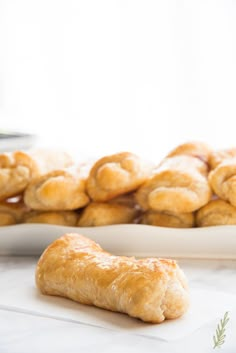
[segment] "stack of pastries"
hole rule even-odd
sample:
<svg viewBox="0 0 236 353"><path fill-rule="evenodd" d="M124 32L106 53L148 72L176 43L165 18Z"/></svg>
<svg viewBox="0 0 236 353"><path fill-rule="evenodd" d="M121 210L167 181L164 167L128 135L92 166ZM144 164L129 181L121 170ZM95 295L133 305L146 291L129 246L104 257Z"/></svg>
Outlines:
<svg viewBox="0 0 236 353"><path fill-rule="evenodd" d="M55 151L41 150L27 152L23 151L18 151L0 154L0 226L24 223L44 223L71 226L86 227L117 224L125 224L138 223L165 227L182 228L201 227L217 225L236 224L236 148L220 151L215 151L206 144L199 142L188 142L176 147L158 164L151 164L133 153L123 152L103 157L92 163L75 163L67 153Z"/></svg>

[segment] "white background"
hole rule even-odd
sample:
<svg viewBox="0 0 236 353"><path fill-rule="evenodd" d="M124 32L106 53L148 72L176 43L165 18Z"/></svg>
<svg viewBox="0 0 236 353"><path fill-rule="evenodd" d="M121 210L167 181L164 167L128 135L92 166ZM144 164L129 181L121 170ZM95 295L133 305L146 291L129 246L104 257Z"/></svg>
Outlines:
<svg viewBox="0 0 236 353"><path fill-rule="evenodd" d="M203 140L218 148L236 145L236 2L224 0L187 0L154 0L116 0L63 0L0 0L0 128L34 132L42 136L41 143L73 149L81 156L108 153L124 150L129 150L157 160L177 144L189 140Z"/></svg>

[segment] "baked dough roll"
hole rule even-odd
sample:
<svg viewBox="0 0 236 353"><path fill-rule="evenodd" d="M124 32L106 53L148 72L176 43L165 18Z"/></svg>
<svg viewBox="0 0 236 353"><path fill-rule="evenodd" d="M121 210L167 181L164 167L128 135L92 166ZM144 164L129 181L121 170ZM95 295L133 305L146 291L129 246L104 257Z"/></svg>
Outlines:
<svg viewBox="0 0 236 353"><path fill-rule="evenodd" d="M27 207L25 205L22 200L17 198L16 200L8 200L0 202L0 226L3 226L17 224L22 222L23 217L25 213L29 211Z"/></svg>
<svg viewBox="0 0 236 353"><path fill-rule="evenodd" d="M203 227L221 225L232 225L236 224L236 208L227 202L223 200L217 199L218 200L213 200L211 201L206 205L197 211L196 216L196 225L199 227Z"/></svg>
<svg viewBox="0 0 236 353"><path fill-rule="evenodd" d="M170 152L167 156L168 157L172 157L180 155L186 155L194 157L199 159L205 163L208 164L212 151L210 147L206 144L201 142L188 142L178 146Z"/></svg>
<svg viewBox="0 0 236 353"><path fill-rule="evenodd" d="M191 213L209 202L211 198L211 190L208 184L207 177L207 168L206 164L197 158L183 155L167 158L166 158L153 173L153 174L138 190L136 194L136 200L143 210L148 210L165 211L173 213Z"/></svg>
<svg viewBox="0 0 236 353"><path fill-rule="evenodd" d="M236 148L232 148L230 149L221 150L217 151L213 151L210 156L209 161L210 169L214 169L220 164L228 159L230 159L236 157Z"/></svg>
<svg viewBox="0 0 236 353"><path fill-rule="evenodd" d="M58 225L65 226L76 226L78 220L78 216L76 212L72 211L64 211L52 212L54 211L48 212L32 211L30 212L25 214L22 220L22 223L38 223Z"/></svg>
<svg viewBox="0 0 236 353"><path fill-rule="evenodd" d="M234 206L236 206L236 158L230 158L232 159L228 159L220 164L213 170L210 172L209 177L209 183L216 195L220 198L224 200L228 201Z"/></svg>
<svg viewBox="0 0 236 353"><path fill-rule="evenodd" d="M125 224L134 223L140 214L140 210L134 202L133 198L129 196L119 197L107 203L103 202L92 202L84 209L79 217L78 226L83 227L100 226L116 224Z"/></svg>
<svg viewBox="0 0 236 353"><path fill-rule="evenodd" d="M49 210L53 211L68 210L72 210L84 207L89 203L89 198L85 190L86 177L85 177L79 168L69 168L71 169L57 170L53 171L32 180L26 189L24 195L24 201L26 205L35 210Z"/></svg>
<svg viewBox="0 0 236 353"><path fill-rule="evenodd" d="M126 152L120 153L104 157L98 160L91 169L87 184L87 190L90 197L95 201L108 201L120 195L136 190L147 178L150 173L151 169L150 165L149 165L134 154Z"/></svg>
<svg viewBox="0 0 236 353"><path fill-rule="evenodd" d="M149 210L150 211L147 211L141 216L140 223L150 225L163 227L178 228L190 228L194 226L194 217L193 213L179 213L161 212Z"/></svg>
<svg viewBox="0 0 236 353"><path fill-rule="evenodd" d="M56 151L39 150L35 151L29 152L18 151L10 153L6 153L0 154L0 201L16 195L22 193L31 180L33 178L37 176L48 172L54 169L67 167L73 164L71 157L67 153Z"/></svg>
<svg viewBox="0 0 236 353"><path fill-rule="evenodd" d="M112 311L122 312L147 322L159 323L167 319L172 319L180 317L186 312L189 302L189 296L185 276L174 260L150 258L138 260L130 257L114 256L105 251L93 241L83 236L76 234L67 234L53 242L42 254L36 268L36 285L43 294L66 297L83 304L92 305Z"/></svg>

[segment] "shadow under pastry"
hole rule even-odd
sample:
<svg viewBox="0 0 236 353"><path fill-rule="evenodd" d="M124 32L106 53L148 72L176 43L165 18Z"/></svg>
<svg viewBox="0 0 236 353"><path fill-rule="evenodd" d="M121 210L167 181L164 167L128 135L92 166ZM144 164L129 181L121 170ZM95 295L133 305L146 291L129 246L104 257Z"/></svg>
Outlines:
<svg viewBox="0 0 236 353"><path fill-rule="evenodd" d="M78 218L78 214L76 212L72 211L29 211L31 212L25 214L23 218L22 223L29 223L48 224L66 226L72 226L72 227L76 226Z"/></svg>
<svg viewBox="0 0 236 353"><path fill-rule="evenodd" d="M194 214L192 213L181 213L177 214L165 212L161 212L150 210L144 213L141 217L139 223L149 225L164 227L177 228L190 228L194 227Z"/></svg>

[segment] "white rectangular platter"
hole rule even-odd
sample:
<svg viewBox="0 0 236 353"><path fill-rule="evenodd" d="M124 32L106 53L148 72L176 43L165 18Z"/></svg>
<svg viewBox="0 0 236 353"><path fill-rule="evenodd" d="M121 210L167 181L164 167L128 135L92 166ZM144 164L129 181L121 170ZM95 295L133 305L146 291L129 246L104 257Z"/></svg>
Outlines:
<svg viewBox="0 0 236 353"><path fill-rule="evenodd" d="M236 226L219 226L202 228L180 229L168 228L144 225L116 225L99 227L83 228L79 228L39 224L22 224L18 225L0 227L0 255L40 255L47 246L56 239L66 233L78 233L89 237L97 242L106 250L114 254L121 255L143 257L160 257L183 258L222 259L236 259Z"/></svg>

